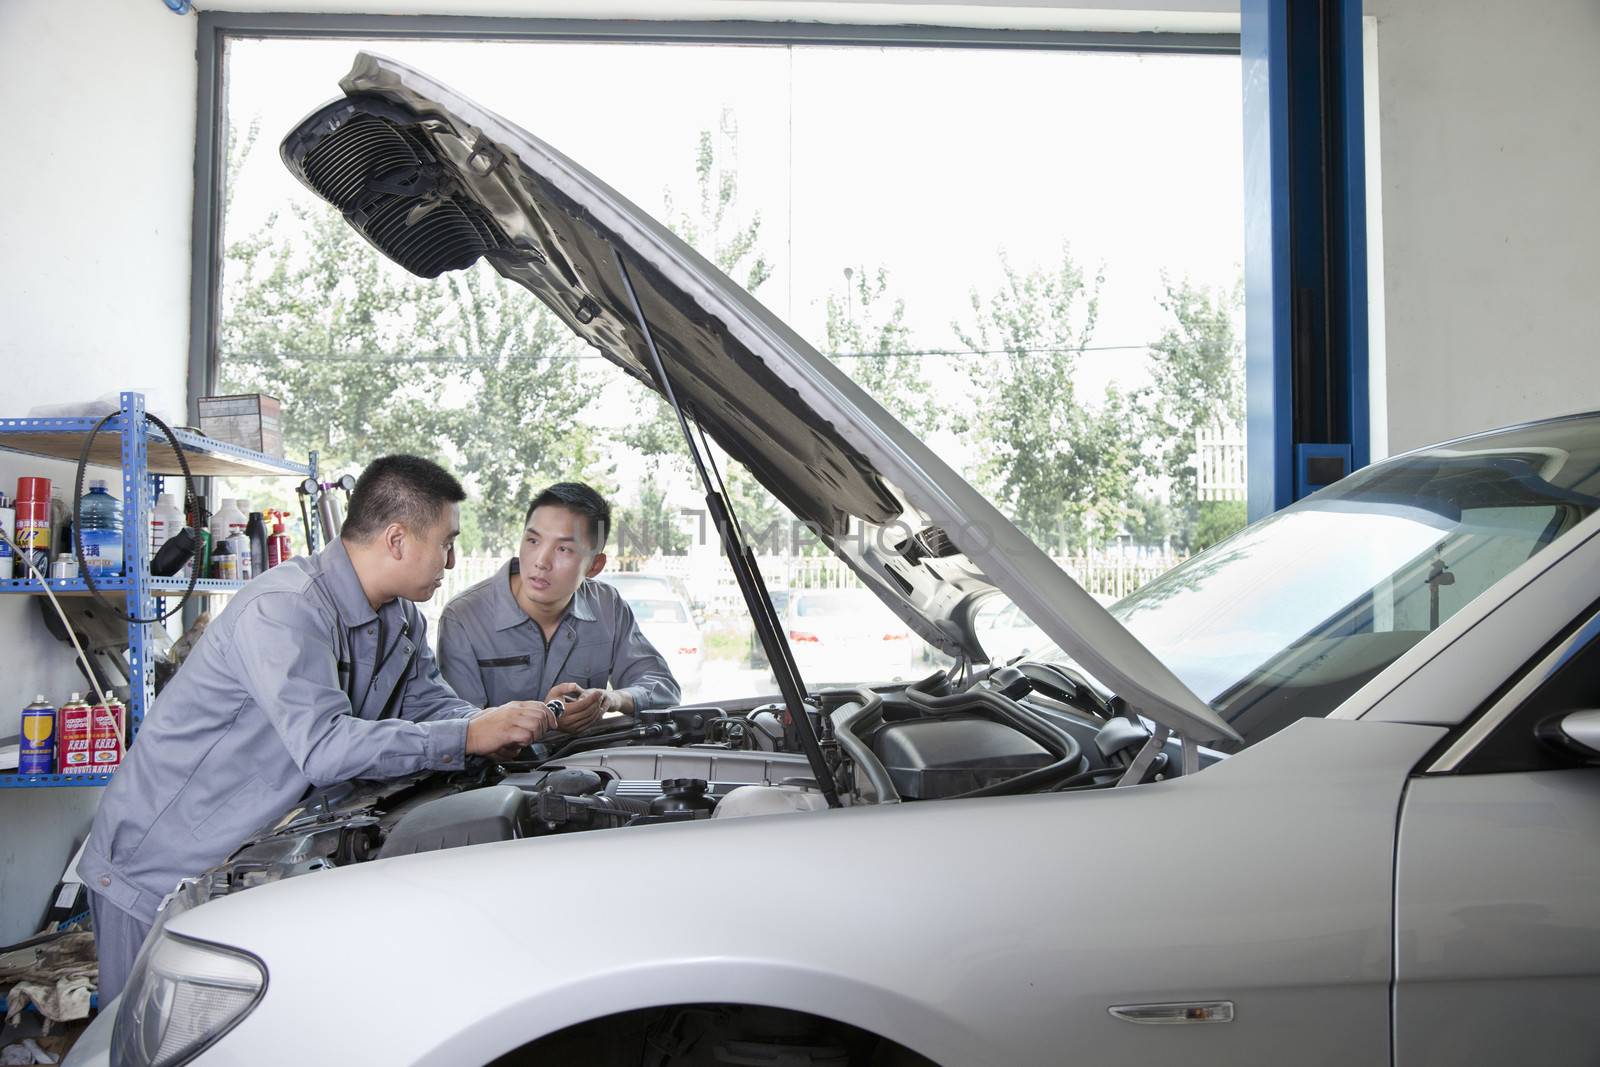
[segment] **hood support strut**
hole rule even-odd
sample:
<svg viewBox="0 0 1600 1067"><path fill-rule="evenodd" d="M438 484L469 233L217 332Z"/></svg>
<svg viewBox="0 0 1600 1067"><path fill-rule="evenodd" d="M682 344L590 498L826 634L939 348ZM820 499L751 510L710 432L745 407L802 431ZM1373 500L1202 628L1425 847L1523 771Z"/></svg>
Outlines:
<svg viewBox="0 0 1600 1067"><path fill-rule="evenodd" d="M611 248L632 312L644 338L650 359L650 369L662 393L676 415L690 456L706 490L706 503L776 679L786 709L818 785L830 807L841 807L836 785L804 703L804 688L791 650L783 637L770 597L767 593L754 557L732 515L732 510L720 488L720 477L714 482L706 466L710 455L703 457L669 379L619 248Z"/></svg>

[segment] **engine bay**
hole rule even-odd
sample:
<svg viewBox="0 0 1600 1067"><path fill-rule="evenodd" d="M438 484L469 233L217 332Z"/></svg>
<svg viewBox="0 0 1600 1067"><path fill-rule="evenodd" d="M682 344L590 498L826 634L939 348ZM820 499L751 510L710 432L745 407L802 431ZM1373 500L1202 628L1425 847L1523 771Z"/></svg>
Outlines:
<svg viewBox="0 0 1600 1067"><path fill-rule="evenodd" d="M331 867L488 842L676 822L821 811L829 807L783 704L753 700L746 707L694 706L641 712L578 735L535 744L515 761L472 760L461 773L422 775L391 782L354 782L316 791L178 894L187 906L254 886ZM963 684L943 672L910 684L878 689L838 687L809 695L805 707L844 806L934 802L1033 792L1097 789L1155 781L1181 772L1185 746L1059 666L1030 663L997 668ZM1197 749L1188 755L1195 769L1222 756Z"/></svg>

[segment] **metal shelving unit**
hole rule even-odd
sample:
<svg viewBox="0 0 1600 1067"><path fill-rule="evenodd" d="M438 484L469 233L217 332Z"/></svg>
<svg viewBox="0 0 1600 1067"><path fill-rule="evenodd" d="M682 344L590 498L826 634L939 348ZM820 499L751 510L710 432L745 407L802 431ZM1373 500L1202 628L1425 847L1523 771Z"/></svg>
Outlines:
<svg viewBox="0 0 1600 1067"><path fill-rule="evenodd" d="M95 579L96 588L108 596L122 595L126 614L145 619L157 613L157 599L183 595L187 579L154 577L149 572L149 516L166 477L182 475L164 435L146 420L144 394L123 392L120 413L103 427L90 449L90 466L122 470L124 576ZM280 459L173 427L193 476L289 476L317 478L317 456L312 452L306 465ZM38 419L0 419L0 449L76 463L98 416ZM135 735L154 696L154 671L146 666L149 624L129 624L129 715ZM0 771L0 789L101 786L110 781L111 774L25 774ZM0 594L43 595L45 582L21 578L0 582ZM48 579L49 589L58 596L89 596L87 584L80 579ZM227 594L244 587L241 581L197 580L196 594ZM313 552L320 547L315 523L306 532Z"/></svg>

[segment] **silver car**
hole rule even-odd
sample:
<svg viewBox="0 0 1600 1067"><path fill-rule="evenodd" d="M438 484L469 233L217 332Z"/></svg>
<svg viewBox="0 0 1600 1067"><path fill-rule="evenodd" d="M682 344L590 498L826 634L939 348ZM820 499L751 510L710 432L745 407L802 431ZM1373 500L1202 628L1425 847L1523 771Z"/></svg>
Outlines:
<svg viewBox="0 0 1600 1067"><path fill-rule="evenodd" d="M1237 535L1106 612L902 425L702 258L570 159L410 68L364 54L342 84L347 96L312 115L284 142L285 161L386 252L420 274L463 267L484 254L623 369L672 392L675 406L805 520L891 609L957 666L909 685L837 688L661 712L518 763L401 783L358 783L311 798L170 898L119 1002L106 1010L69 1062L121 1064L1063 1064L1594 1064L1600 1054L1600 576L1600 416L1571 417L1462 439L1381 462ZM973 619L1003 597L1049 640L1017 663L990 667Z"/></svg>

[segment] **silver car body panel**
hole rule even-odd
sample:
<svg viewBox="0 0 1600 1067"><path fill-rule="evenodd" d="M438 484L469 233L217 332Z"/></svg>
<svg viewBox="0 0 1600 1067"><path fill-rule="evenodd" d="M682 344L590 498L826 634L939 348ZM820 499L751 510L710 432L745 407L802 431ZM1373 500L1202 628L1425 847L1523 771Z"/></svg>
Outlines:
<svg viewBox="0 0 1600 1067"><path fill-rule="evenodd" d="M1422 1067L1533 1062L1550 1067L1600 1064L1600 811L1600 768L1428 777L1413 782L1407 792L1400 828L1396 910L1395 1067Z"/></svg>
<svg viewBox="0 0 1600 1067"><path fill-rule="evenodd" d="M363 864L252 889L175 916L171 931L257 952L271 975L262 1004L198 1063L275 1063L285 1034L320 1063L479 1064L538 1036L611 1012L672 1003L729 1002L789 1007L864 1027L947 1065L1182 1062L1197 1065L1273 1062L1291 1047L1297 1064L1388 1064L1393 855L1396 812L1409 769L1443 734L1437 727L1305 720L1196 776L1129 789L861 808L512 841ZM1135 1026L1110 1015L1115 1005L1227 1000L1238 1006L1234 1022L1220 1026ZM599 924L563 920L552 887L578 883L625 895L638 905ZM425 1005L401 1027L349 1027L356 1004L391 1011L396 974ZM775 877L787 879L835 871L839 886L786 896L780 920L771 895ZM700 877L714 878L723 906L691 915L669 905Z"/></svg>
<svg viewBox="0 0 1600 1067"><path fill-rule="evenodd" d="M769 310L662 225L559 151L425 75L396 61L361 52L340 87L349 95L381 98L426 118L423 133L454 177L503 230L519 254L492 257L495 270L529 289L578 336L634 376L650 384L644 337L633 320L612 252L621 252L677 394L709 434L818 534L919 636L952 655L979 655L967 620L976 596L995 587L1013 600L1058 646L1141 713L1197 740L1237 739L1235 732L1040 549L934 452ZM958 552L919 554L901 550L909 537L935 526Z"/></svg>

